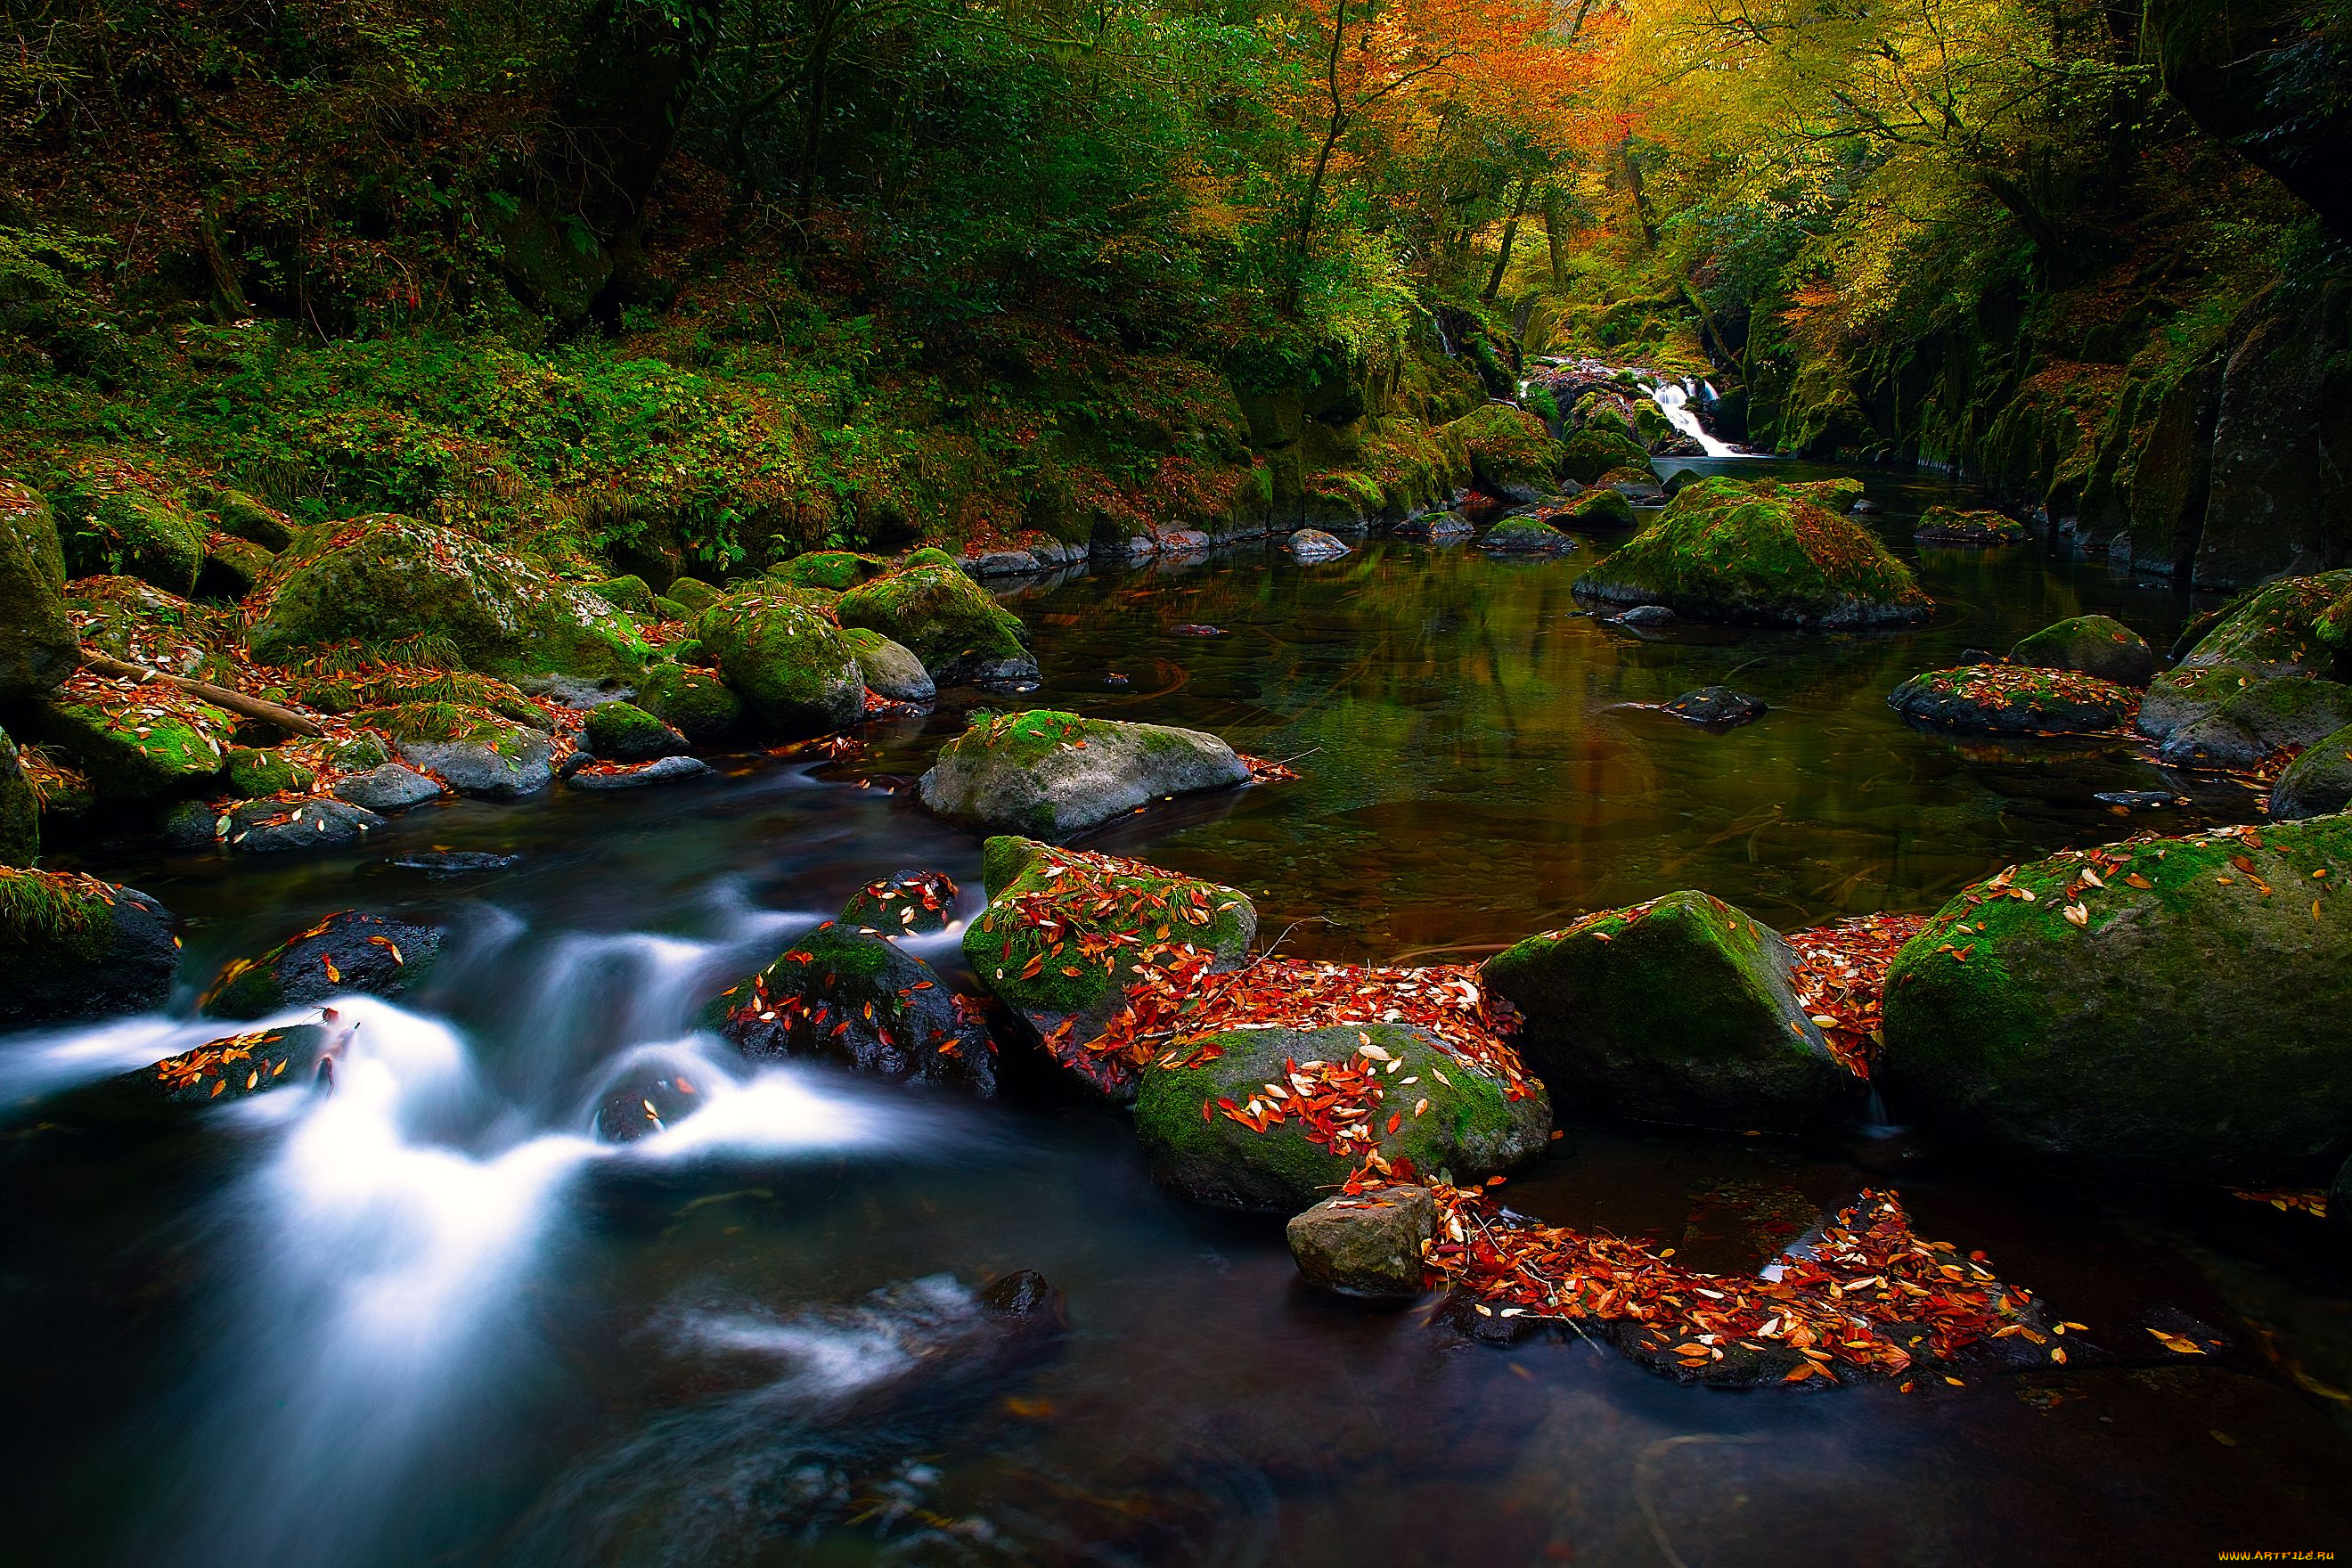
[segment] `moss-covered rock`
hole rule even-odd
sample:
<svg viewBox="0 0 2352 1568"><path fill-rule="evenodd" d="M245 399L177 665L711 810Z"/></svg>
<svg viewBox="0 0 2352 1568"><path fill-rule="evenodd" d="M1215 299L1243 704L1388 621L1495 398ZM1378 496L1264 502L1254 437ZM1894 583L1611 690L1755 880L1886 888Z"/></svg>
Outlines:
<svg viewBox="0 0 2352 1568"><path fill-rule="evenodd" d="M79 875L0 867L0 1027L10 1028L158 1008L169 998L179 955L167 910L146 894Z"/></svg>
<svg viewBox="0 0 2352 1568"><path fill-rule="evenodd" d="M1609 429L1589 428L1570 433L1559 446L1559 472L1580 484L1593 485L1614 469L1630 468L1654 477L1647 449L1628 436Z"/></svg>
<svg viewBox="0 0 2352 1568"><path fill-rule="evenodd" d="M446 647L463 668L502 676L556 674L590 679L631 676L646 663L649 652L632 623L601 598L457 531L394 514L377 514L308 528L283 552L255 597L258 613L248 636L254 657L267 663L289 663L313 650L346 643L371 648L422 637Z"/></svg>
<svg viewBox="0 0 2352 1568"><path fill-rule="evenodd" d="M1958 895L1895 957L1886 984L1881 1080L1891 1103L1989 1141L2078 1163L2087 1169L2157 1179L2264 1184L2323 1180L2352 1140L2352 1034L2343 1027L2352 984L2352 820L2336 816L2064 853L2006 871Z"/></svg>
<svg viewBox="0 0 2352 1568"><path fill-rule="evenodd" d="M1638 520L1631 500L1618 490L1609 488L1592 488L1585 490L1570 500L1552 519L1556 521L1565 520L1569 524L1589 528L1633 528Z"/></svg>
<svg viewBox="0 0 2352 1568"><path fill-rule="evenodd" d="M248 541L216 531L208 536L204 562L199 574L199 592L210 596L242 599L267 575L276 558L274 552Z"/></svg>
<svg viewBox="0 0 2352 1568"><path fill-rule="evenodd" d="M2000 512L1988 510L1960 510L1937 504L1927 509L1913 534L1918 542L1946 544L1989 546L2018 543L2029 537L2025 523Z"/></svg>
<svg viewBox="0 0 2352 1568"><path fill-rule="evenodd" d="M233 489L214 489L190 493L190 503L211 515L215 527L222 533L263 548L273 555L289 545L299 531L287 514L244 491Z"/></svg>
<svg viewBox="0 0 2352 1568"><path fill-rule="evenodd" d="M1500 519L1478 542L1480 549L1497 554L1557 554L1574 551L1578 547L1574 539L1537 518L1521 515Z"/></svg>
<svg viewBox="0 0 2352 1568"><path fill-rule="evenodd" d="M865 1074L895 1081L945 1085L991 1096L995 1089L994 1046L985 1032L964 1018L931 966L878 936L829 921L799 937L768 968L725 993L707 1010L709 1026L751 1056L827 1059Z"/></svg>
<svg viewBox="0 0 2352 1568"><path fill-rule="evenodd" d="M2327 735L2302 752L2279 776L2269 797L2269 816L2274 820L2293 820L2342 812L2352 805L2352 727Z"/></svg>
<svg viewBox="0 0 2352 1568"><path fill-rule="evenodd" d="M887 936L931 933L944 930L952 918L953 903L959 889L953 880L940 871L903 869L866 885L845 903L837 919L840 924L850 929L868 929Z"/></svg>
<svg viewBox="0 0 2352 1568"><path fill-rule="evenodd" d="M49 508L42 498L15 481L0 479L0 702L43 695L63 681L79 662L76 635L68 619L62 596L65 573L62 552Z"/></svg>
<svg viewBox="0 0 2352 1568"><path fill-rule="evenodd" d="M436 774L459 794L494 798L513 798L546 787L552 778L552 747L546 733L485 710L449 703L410 703L388 708L360 710L350 716L353 723L380 730L392 740L401 760L424 772Z"/></svg>
<svg viewBox="0 0 2352 1568"><path fill-rule="evenodd" d="M913 651L870 629L862 626L845 628L843 636L856 661L865 685L880 696L898 701L924 702L936 699L937 685Z"/></svg>
<svg viewBox="0 0 2352 1568"><path fill-rule="evenodd" d="M698 614L725 596L721 589L690 576L681 576L674 579L664 591L664 596L686 607L689 612Z"/></svg>
<svg viewBox="0 0 2352 1568"><path fill-rule="evenodd" d="M68 699L40 703L28 710L26 722L31 737L70 756L104 799L142 798L194 791L222 772L236 721L231 715L206 703L152 685L127 690L104 686Z"/></svg>
<svg viewBox="0 0 2352 1568"><path fill-rule="evenodd" d="M1134 1022L1131 994L1157 974L1223 972L1244 960L1258 928L1255 909L1241 891L1130 860L1064 849L1013 836L989 838L983 849L983 879L991 902L966 931L961 945L977 977L1034 1030L1053 1058L1087 1087L1118 1102L1132 1098L1137 1073L1118 1026Z"/></svg>
<svg viewBox="0 0 2352 1568"><path fill-rule="evenodd" d="M719 676L708 671L667 662L654 666L638 687L635 699L637 706L677 731L696 745L709 745L739 733L744 719L743 703Z"/></svg>
<svg viewBox="0 0 2352 1568"><path fill-rule="evenodd" d="M537 730L551 731L554 723L546 711L511 683L472 671L393 668L373 668L356 673L293 676L287 684L292 698L326 714L346 715L368 709L419 704L452 704L483 710Z"/></svg>
<svg viewBox="0 0 2352 1568"><path fill-rule="evenodd" d="M0 866L27 867L38 858L40 805L38 796L24 771L18 749L5 731L0 731Z"/></svg>
<svg viewBox="0 0 2352 1568"><path fill-rule="evenodd" d="M121 659L175 675L194 675L216 656L221 636L235 637L235 613L203 607L138 579L120 574L79 578L67 584L64 598L68 612L85 647Z"/></svg>
<svg viewBox="0 0 2352 1568"><path fill-rule="evenodd" d="M793 737L844 728L863 712L865 685L859 668L838 626L796 590L779 587L732 594L699 614L695 624L697 636L728 683L769 730Z"/></svg>
<svg viewBox="0 0 2352 1568"><path fill-rule="evenodd" d="M437 957L444 935L440 929L346 910L331 915L252 959L238 959L224 968L206 989L198 1006L206 1016L249 1020L289 1009L315 1005L340 994L357 994L394 998L421 982Z"/></svg>
<svg viewBox="0 0 2352 1568"><path fill-rule="evenodd" d="M886 574L889 563L880 558L843 551L826 551L803 553L770 568L768 575L787 584L842 593Z"/></svg>
<svg viewBox="0 0 2352 1568"><path fill-rule="evenodd" d="M1863 526L1808 501L1764 493L1737 480L1715 479L1685 487L1653 524L1628 541L1575 584L1578 593L1612 604L1660 604L1696 619L1826 626L1906 624L1925 620L1933 607L1908 571Z"/></svg>
<svg viewBox="0 0 2352 1568"><path fill-rule="evenodd" d="M1475 479L1486 489L1512 501L1529 501L1558 491L1562 458L1560 444L1553 440L1539 418L1508 404L1489 402L1450 424L1445 432L1459 439L1468 454Z"/></svg>
<svg viewBox="0 0 2352 1568"><path fill-rule="evenodd" d="M643 709L628 702L602 703L588 710L583 720L583 734L589 748L597 758L609 762L634 763L682 753L689 748L686 736Z"/></svg>
<svg viewBox="0 0 2352 1568"><path fill-rule="evenodd" d="M1701 891L1679 891L1629 908L1594 912L1560 930L1528 938L1486 962L1483 973L1492 989L1519 1010L1527 1021L1516 1042L1528 1066L1563 1104L1594 1103L1632 1120L1723 1129L1794 1131L1821 1123L1850 1100L1856 1080L1837 1062L1791 987L1794 952L1780 934L1745 912Z"/></svg>
<svg viewBox="0 0 2352 1568"><path fill-rule="evenodd" d="M944 747L919 784L924 805L950 820L1047 837L1072 834L1167 795L1246 784L1249 766L1221 739L1204 732L1167 726L1086 719L1060 710L1041 710L1017 714L982 717Z"/></svg>
<svg viewBox="0 0 2352 1568"><path fill-rule="evenodd" d="M2242 596L2210 622L2173 668L2152 680L2138 717L2139 731L2159 741L2167 762L2242 767L2313 744L2352 720L2352 569L2280 580Z"/></svg>
<svg viewBox="0 0 2352 1568"><path fill-rule="evenodd" d="M194 591L205 554L207 524L166 482L152 473L111 458L97 457L82 460L50 500L69 573L76 576L103 574L134 576L183 597Z"/></svg>
<svg viewBox="0 0 2352 1568"><path fill-rule="evenodd" d="M1389 1185L1357 1194L1328 1197L1288 1220L1285 1235L1301 1275L1309 1284L1339 1295L1374 1300L1411 1301L1424 1294L1424 1246L1436 1236L1436 1205L1428 1188L1414 1185Z"/></svg>
<svg viewBox="0 0 2352 1568"><path fill-rule="evenodd" d="M2106 616L2092 615L2068 618L2022 638L2010 649L2010 660L2016 665L2084 672L2123 687L2147 689L2156 672L2156 656L2146 640L2118 621Z"/></svg>
<svg viewBox="0 0 2352 1568"><path fill-rule="evenodd" d="M282 750L232 747L227 753L228 788L238 797L250 799L310 789L316 777L315 773L289 757Z"/></svg>
<svg viewBox="0 0 2352 1568"><path fill-rule="evenodd" d="M958 567L942 551L927 549L915 552L897 571L844 593L836 607L841 626L871 629L915 652L940 687L965 683L1018 683L1036 680L1038 670L1021 622Z"/></svg>
<svg viewBox="0 0 2352 1568"><path fill-rule="evenodd" d="M2016 735L2100 732L2126 728L2137 710L2138 696L2128 689L2076 670L1984 664L1927 673L1906 679L1888 695L1888 705L1911 721L1940 729Z"/></svg>
<svg viewBox="0 0 2352 1568"><path fill-rule="evenodd" d="M656 596L643 578L635 574L624 574L589 584L588 590L614 608L646 616L656 616Z"/></svg>
<svg viewBox="0 0 2352 1568"><path fill-rule="evenodd" d="M1245 1116L1272 1108L1268 1086L1294 1085L1291 1075L1315 1064L1353 1068L1351 1105L1369 1107L1360 1122L1366 1142L1398 1173L1445 1176L1468 1185L1540 1153L1549 1139L1549 1100L1538 1088L1514 1100L1503 1080L1457 1053L1434 1035L1410 1026L1370 1022L1321 1029L1237 1029L1186 1041L1180 1062L1144 1070L1135 1103L1136 1127L1156 1181L1192 1201L1244 1211L1294 1213L1334 1194L1366 1160L1363 1152L1339 1152L1296 1113L1260 1127L1224 1113L1228 1106Z"/></svg>

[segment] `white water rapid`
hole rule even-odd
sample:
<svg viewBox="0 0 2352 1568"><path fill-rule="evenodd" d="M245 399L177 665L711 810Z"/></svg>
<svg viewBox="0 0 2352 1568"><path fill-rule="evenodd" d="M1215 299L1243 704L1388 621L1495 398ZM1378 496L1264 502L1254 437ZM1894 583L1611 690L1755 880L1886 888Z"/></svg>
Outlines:
<svg viewBox="0 0 2352 1568"><path fill-rule="evenodd" d="M1748 456L1738 448L1720 440L1705 430L1696 413L1689 405L1693 392L1689 383L1659 382L1648 390L1650 397L1675 430L1697 442L1707 458Z"/></svg>

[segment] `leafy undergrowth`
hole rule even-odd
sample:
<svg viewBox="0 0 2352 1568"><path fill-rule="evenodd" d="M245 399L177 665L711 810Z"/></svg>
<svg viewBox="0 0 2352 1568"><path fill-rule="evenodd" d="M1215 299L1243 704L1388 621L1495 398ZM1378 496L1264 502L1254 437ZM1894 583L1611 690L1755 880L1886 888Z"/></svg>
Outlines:
<svg viewBox="0 0 2352 1568"><path fill-rule="evenodd" d="M1439 1234L1426 1254L1430 1281L1449 1288L1479 1317L1599 1325L1609 1329L1631 1354L1694 1380L1838 1384L1849 1377L1899 1377L1909 1393L1916 1368L1945 1365L1995 1341L2020 1339L2055 1363L2066 1363L2065 1324L2049 1322L2028 1290L2000 1281L1978 1252L1960 1258L1953 1245L1917 1237L1895 1194L1866 1191L1829 1225L1811 1247L1792 1248L1764 1276L1712 1275L1686 1268L1642 1241L1538 1225L1507 1214L1486 1190L1439 1185Z"/></svg>
<svg viewBox="0 0 2352 1568"><path fill-rule="evenodd" d="M1883 1042L1882 1023L1885 980L1895 953L1927 923L1924 916L1879 912L1789 933L1785 937L1798 954L1790 977L1801 1005L1821 1032L1832 1056L1849 1071L1865 1080Z"/></svg>

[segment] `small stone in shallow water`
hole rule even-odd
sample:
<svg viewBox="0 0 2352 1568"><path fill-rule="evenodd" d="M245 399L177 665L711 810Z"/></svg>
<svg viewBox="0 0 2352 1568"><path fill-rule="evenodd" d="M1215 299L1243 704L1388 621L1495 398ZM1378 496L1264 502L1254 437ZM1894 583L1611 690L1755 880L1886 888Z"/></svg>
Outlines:
<svg viewBox="0 0 2352 1568"><path fill-rule="evenodd" d="M1607 624L1636 628L1654 627L1670 625L1677 619L1675 612L1667 606L1660 605L1644 605L1629 609L1615 616L1607 618Z"/></svg>
<svg viewBox="0 0 2352 1568"><path fill-rule="evenodd" d="M2095 793L2092 798L2100 803L2130 810L2163 809L2189 805L2188 797L2175 795L2168 791L2115 791Z"/></svg>
<svg viewBox="0 0 2352 1568"><path fill-rule="evenodd" d="M1332 534L1319 530L1303 529L1293 533L1288 540L1288 550L1295 559L1303 563L1316 563L1338 559L1351 552L1350 547Z"/></svg>
<svg viewBox="0 0 2352 1568"><path fill-rule="evenodd" d="M1126 687L1130 683L1129 677L1124 674L1115 672L1105 676L1105 685L1111 687Z"/></svg>
<svg viewBox="0 0 2352 1568"><path fill-rule="evenodd" d="M520 864L524 858L522 855L477 851L430 850L414 853L389 859L387 864L399 868L420 870L437 879L504 869Z"/></svg>
<svg viewBox="0 0 2352 1568"><path fill-rule="evenodd" d="M626 765L595 764L567 773L564 780L571 788L589 791L626 789L688 780L714 774L716 770L701 760L679 754L650 762Z"/></svg>
<svg viewBox="0 0 2352 1568"><path fill-rule="evenodd" d="M1753 722L1768 712L1768 705L1759 699L1717 684L1687 692L1661 706L1664 712L1711 730L1723 731Z"/></svg>
<svg viewBox="0 0 2352 1568"><path fill-rule="evenodd" d="M596 1136L604 1142L630 1142L661 1131L699 1110L705 1101L698 1085L680 1073L653 1079L630 1080L614 1089L601 1102L595 1120Z"/></svg>
<svg viewBox="0 0 2352 1568"><path fill-rule="evenodd" d="M1437 1234L1434 1197L1425 1187L1402 1184L1356 1195L1335 1196L1318 1203L1287 1221L1286 1237L1301 1275L1308 1283L1338 1294L1379 1300L1412 1300L1423 1295L1423 1246Z"/></svg>
<svg viewBox="0 0 2352 1568"><path fill-rule="evenodd" d="M1191 623L1181 623L1169 627L1171 635L1200 637L1213 637L1228 635L1224 628L1209 625Z"/></svg>

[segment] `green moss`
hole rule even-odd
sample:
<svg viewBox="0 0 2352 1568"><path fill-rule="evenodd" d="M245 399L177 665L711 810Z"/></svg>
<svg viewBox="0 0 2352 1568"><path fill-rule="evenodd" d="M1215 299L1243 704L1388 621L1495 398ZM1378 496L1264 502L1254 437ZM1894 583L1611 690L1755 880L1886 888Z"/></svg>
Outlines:
<svg viewBox="0 0 2352 1568"><path fill-rule="evenodd" d="M236 726L231 715L194 700L175 698L166 705L161 700L101 704L80 701L45 703L34 709L29 722L32 733L72 756L105 798L141 798L195 787L219 773L226 760L226 741Z"/></svg>
<svg viewBox="0 0 2352 1568"><path fill-rule="evenodd" d="M695 623L696 634L731 687L767 724L789 732L813 732L848 724L862 711L864 685L855 659L835 624L804 591L781 585L732 595L702 612Z"/></svg>
<svg viewBox="0 0 2352 1568"><path fill-rule="evenodd" d="M1560 444L1560 469L1569 478L1586 485L1596 483L1606 474L1620 468L1628 468L1654 479L1647 450L1627 437L1610 430L1586 429L1573 432Z"/></svg>
<svg viewBox="0 0 2352 1568"><path fill-rule="evenodd" d="M113 910L104 884L84 876L0 866L0 936L11 948L50 947L88 963L102 955L111 940Z"/></svg>
<svg viewBox="0 0 2352 1568"><path fill-rule="evenodd" d="M665 596L684 606L690 613L698 613L724 596L721 590L691 576L682 576L673 580L664 593Z"/></svg>
<svg viewBox="0 0 2352 1568"><path fill-rule="evenodd" d="M51 498L69 572L74 576L105 574L134 576L183 597L193 592L204 559L206 526L163 480L151 472L110 458L92 458L77 464L68 481Z"/></svg>
<svg viewBox="0 0 2352 1568"><path fill-rule="evenodd" d="M625 574L587 584L589 590L615 608L645 616L656 615L655 596L644 579L634 574Z"/></svg>
<svg viewBox="0 0 2352 1568"><path fill-rule="evenodd" d="M44 694L65 678L76 663L76 635L65 613L61 592L65 578L63 556L50 509L42 498L13 480L0 479L0 701Z"/></svg>
<svg viewBox="0 0 2352 1568"><path fill-rule="evenodd" d="M653 714L629 702L601 703L586 710L583 730L590 749L601 758L631 761L660 754L676 744L670 728Z"/></svg>
<svg viewBox="0 0 2352 1568"><path fill-rule="evenodd" d="M307 790L316 779L313 773L275 749L232 748L228 753L228 781L231 791L242 798L259 798L290 791Z"/></svg>
<svg viewBox="0 0 2352 1568"><path fill-rule="evenodd" d="M743 703L717 675L671 663L656 664L637 689L636 704L657 720L679 731L694 743L706 744L736 732L743 719Z"/></svg>
<svg viewBox="0 0 2352 1568"><path fill-rule="evenodd" d="M1637 518L1632 503L1623 494L1612 489L1596 488L1587 489L1574 498L1565 509L1567 515L1589 526L1607 525L1630 528L1636 524Z"/></svg>
<svg viewBox="0 0 2352 1568"><path fill-rule="evenodd" d="M18 748L5 731L0 731L0 866L29 866L38 858L41 807L39 795L25 773Z"/></svg>
<svg viewBox="0 0 2352 1568"><path fill-rule="evenodd" d="M1963 510L1937 504L1926 510L1914 535L1923 542L1994 545L2023 542L2029 533L2024 522L2000 512L1987 510Z"/></svg>
<svg viewBox="0 0 2352 1568"><path fill-rule="evenodd" d="M850 552L830 551L803 553L771 568L768 575L790 584L840 593L885 573L887 563L877 558Z"/></svg>
<svg viewBox="0 0 2352 1568"><path fill-rule="evenodd" d="M835 605L841 626L871 628L910 649L936 677L968 661L1021 660L1028 658L1022 622L937 549L925 549L912 553L897 572L846 591Z"/></svg>
<svg viewBox="0 0 2352 1568"><path fill-rule="evenodd" d="M331 714L349 714L363 709L414 704L449 704L483 709L544 731L552 723L545 711L509 683L473 672L392 668L358 676L294 677L288 685L299 701Z"/></svg>

